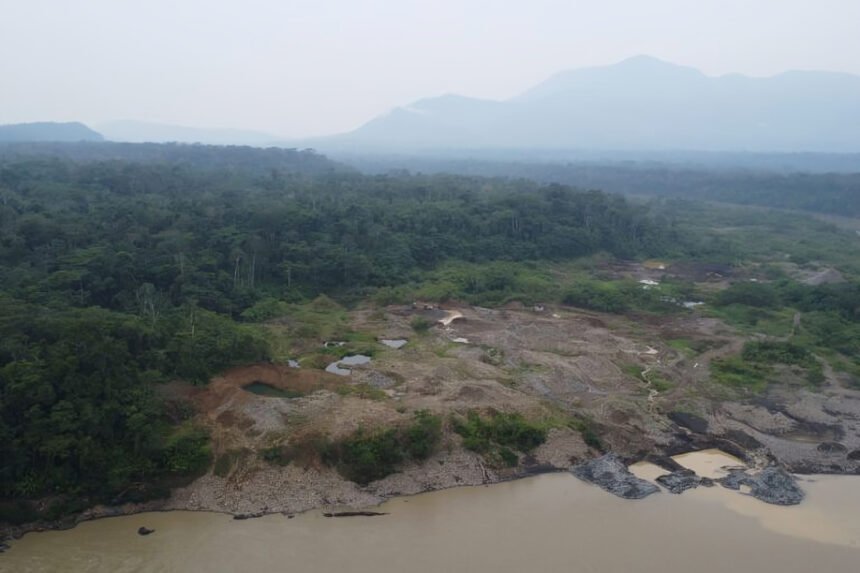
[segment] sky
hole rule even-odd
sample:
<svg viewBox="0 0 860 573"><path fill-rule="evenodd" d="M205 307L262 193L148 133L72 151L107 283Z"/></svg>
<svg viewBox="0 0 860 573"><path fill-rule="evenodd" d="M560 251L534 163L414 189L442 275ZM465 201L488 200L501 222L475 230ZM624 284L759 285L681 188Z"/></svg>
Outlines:
<svg viewBox="0 0 860 573"><path fill-rule="evenodd" d="M506 100L562 70L613 63L641 53L697 68L712 76L731 72L763 77L791 69L819 69L860 74L860 0L238 0L0 0L0 123L35 121L82 121L93 126L108 120L132 119L193 126L255 129L285 137L303 137L348 131L400 104L447 93Z"/></svg>

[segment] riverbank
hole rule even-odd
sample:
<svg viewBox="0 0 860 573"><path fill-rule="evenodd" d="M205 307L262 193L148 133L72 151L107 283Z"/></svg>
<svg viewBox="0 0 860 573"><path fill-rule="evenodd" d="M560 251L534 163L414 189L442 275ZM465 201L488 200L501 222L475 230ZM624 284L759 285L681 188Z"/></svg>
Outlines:
<svg viewBox="0 0 860 573"><path fill-rule="evenodd" d="M460 318L420 334L409 325L424 309L404 306L359 309L348 314L348 326L365 340L408 340L401 347L375 346L371 362L351 367L349 375L338 376L307 365L297 368L291 364L256 364L228 370L201 388L179 383L163 388L173 399L184 400L196 411L195 421L211 433L214 461L208 472L187 486L176 489L168 500L94 508L64 520L0 529L7 536L47 528L70 527L83 520L148 511L186 510L219 512L236 516L301 513L314 509L371 507L394 497L455 487L508 481L543 471L560 471L611 450L627 462L651 460L672 471L668 456L717 447L757 467L774 464L799 474L860 474L860 393L829 368L824 370L825 382L817 388L798 385L786 369L784 382L756 395L731 394L709 380L709 363L736 353L745 340L719 321L694 312L637 321L624 317L563 308L530 309L515 305L503 309L455 306L436 313ZM362 430L382 430L407 424L421 410L443 419L444 433L435 453L423 463L403 463L393 474L362 487L343 478L316 455L282 464L267 459L267 452L309 442L317 435L336 441ZM471 412L489 416L496 412L512 413L548 426L547 442L533 451L519 454L512 469L465 448L451 421ZM247 390L255 383L281 392L270 396Z"/></svg>
<svg viewBox="0 0 860 573"><path fill-rule="evenodd" d="M810 494L805 504L789 508L771 506L722 488L698 489L679 496L663 494L632 502L616 498L567 474L551 474L484 487L465 487L394 499L377 508L386 516L330 519L321 511L307 512L292 519L279 515L238 521L224 515L202 512L172 512L121 517L87 523L73 530L28 536L14 543L11 551L0 557L0 566L19 573L125 573L242 571L252 573L280 570L288 562L291 569L312 572L334 571L369 572L469 570L478 573L508 573L529 568L542 570L653 571L681 573L693 567L706 573L742 570L801 572L815 568L836 573L853 572L860 552L860 498L856 494L860 478L816 476L803 481ZM156 531L145 538L137 534L140 525Z"/></svg>

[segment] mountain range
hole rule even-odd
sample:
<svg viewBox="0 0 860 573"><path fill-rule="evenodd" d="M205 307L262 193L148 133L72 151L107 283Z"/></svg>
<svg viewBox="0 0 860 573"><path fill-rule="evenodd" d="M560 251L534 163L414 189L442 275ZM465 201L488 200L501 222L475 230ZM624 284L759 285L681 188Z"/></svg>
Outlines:
<svg viewBox="0 0 860 573"><path fill-rule="evenodd" d="M105 137L81 123L75 122L64 123L52 122L36 122L34 123L24 123L0 125L0 142L38 142L42 141L57 142L102 141Z"/></svg>
<svg viewBox="0 0 860 573"><path fill-rule="evenodd" d="M97 124L98 133L79 123L41 123L0 126L0 141L97 141L103 139L126 142L169 142L259 146L312 147L331 154L399 153L476 154L502 154L508 159L526 154L558 158L599 151L646 154L685 151L710 152L773 152L860 153L860 76L843 73L815 71L790 71L770 77L751 77L735 74L712 77L690 67L676 65L648 56L637 56L613 65L569 70L558 74L512 98L498 101L451 94L418 100L373 119L350 133L309 139L287 140L268 133L236 129L198 128L128 120Z"/></svg>
<svg viewBox="0 0 860 573"><path fill-rule="evenodd" d="M349 133L313 141L313 145L325 151L332 149L350 150L373 149L388 151L444 149L601 149L655 151L676 150L780 152L808 151L821 152L860 152L860 76L821 71L791 71L763 79L735 74L712 77L692 68L675 65L649 56L638 56L610 66L585 68L562 72L510 99L498 101L451 95L423 99L378 117Z"/></svg>

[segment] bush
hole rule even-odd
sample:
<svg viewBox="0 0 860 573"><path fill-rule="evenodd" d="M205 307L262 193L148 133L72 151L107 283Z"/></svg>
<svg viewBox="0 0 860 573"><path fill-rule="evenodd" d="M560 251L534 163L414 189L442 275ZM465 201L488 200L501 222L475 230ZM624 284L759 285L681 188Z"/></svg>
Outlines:
<svg viewBox="0 0 860 573"><path fill-rule="evenodd" d="M773 372L769 366L758 363L749 363L736 356L714 360L711 364L711 374L714 380L721 384L732 387L757 392L763 390L767 383L767 377Z"/></svg>
<svg viewBox="0 0 860 573"><path fill-rule="evenodd" d="M497 413L487 419L482 418L476 411L470 411L465 419L455 420L454 430L463 437L463 445L468 449L484 454L495 454L501 456L504 461L503 448L509 448L526 453L543 443L546 439L547 429L524 419L521 415L512 413Z"/></svg>
<svg viewBox="0 0 860 573"><path fill-rule="evenodd" d="M611 283L605 283L593 281L581 281L563 295L563 303L568 305L602 312L615 313L622 313L629 309L625 295L617 286Z"/></svg>
<svg viewBox="0 0 860 573"><path fill-rule="evenodd" d="M162 465L168 473L180 475L192 475L204 471L211 461L211 454L208 433L202 428L190 425L185 425L168 438L163 454Z"/></svg>
<svg viewBox="0 0 860 573"><path fill-rule="evenodd" d="M417 411L413 423L404 428L392 428L370 433L361 428L350 436L339 441L327 444L323 447L322 458L324 463L337 469L342 476L351 481L364 485L387 476L395 472L399 464L409 459L418 461L426 459L432 454L441 438L441 419L425 411Z"/></svg>
<svg viewBox="0 0 860 573"><path fill-rule="evenodd" d="M603 451L603 445L600 439L595 426L593 422L587 419L577 418L573 418L568 424L569 427L579 432L587 446L599 451Z"/></svg>
<svg viewBox="0 0 860 573"><path fill-rule="evenodd" d="M441 438L442 432L442 422L440 417L432 415L426 410L416 411L414 423L408 427L403 433L404 445L405 450L409 457L418 460L423 460L430 456Z"/></svg>
<svg viewBox="0 0 860 573"><path fill-rule="evenodd" d="M715 303L719 306L727 306L733 304L737 304L759 308L777 308L780 304L780 298L778 290L773 286L769 284L753 282L739 282L732 285L717 295Z"/></svg>
<svg viewBox="0 0 860 573"><path fill-rule="evenodd" d="M416 316L411 320L410 324L413 330L418 333L423 333L429 330L433 323L427 319L421 316Z"/></svg>
<svg viewBox="0 0 860 573"><path fill-rule="evenodd" d="M754 341L746 343L741 355L743 359L752 362L767 364L777 363L798 366L806 370L806 379L812 386L819 386L825 379L822 367L813 354L807 349L790 342L776 341Z"/></svg>

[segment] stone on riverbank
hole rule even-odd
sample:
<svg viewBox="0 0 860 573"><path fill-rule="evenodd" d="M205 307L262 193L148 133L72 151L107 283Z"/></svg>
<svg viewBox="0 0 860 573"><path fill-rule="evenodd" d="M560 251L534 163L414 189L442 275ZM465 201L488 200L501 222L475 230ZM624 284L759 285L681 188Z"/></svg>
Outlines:
<svg viewBox="0 0 860 573"><path fill-rule="evenodd" d="M608 454L599 458L588 461L575 466L570 470L573 475L585 481L596 485L613 494L626 499L641 499L659 491L657 486L645 480L638 478L629 471L624 463L614 454Z"/></svg>
<svg viewBox="0 0 860 573"><path fill-rule="evenodd" d="M707 487L711 487L715 484L710 478L700 477L693 470L687 469L682 469L657 477L655 480L673 494L679 494L687 490L701 486Z"/></svg>
<svg viewBox="0 0 860 573"><path fill-rule="evenodd" d="M745 485L751 488L751 495L764 502L779 505L795 505L800 503L805 497L803 490L798 486L794 477L782 468L775 466L769 466L757 474L750 474L745 470L731 470L728 476L717 480L722 486L735 490L739 490L741 485Z"/></svg>

